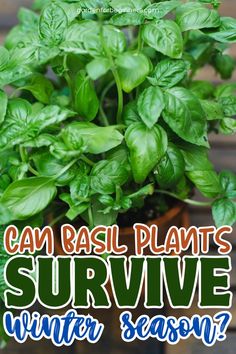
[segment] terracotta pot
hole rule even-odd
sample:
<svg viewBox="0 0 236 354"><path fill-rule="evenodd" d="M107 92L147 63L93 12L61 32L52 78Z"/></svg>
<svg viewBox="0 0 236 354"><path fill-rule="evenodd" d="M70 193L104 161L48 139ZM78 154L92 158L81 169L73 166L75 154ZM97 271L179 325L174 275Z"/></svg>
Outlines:
<svg viewBox="0 0 236 354"><path fill-rule="evenodd" d="M92 345L86 342L75 344L74 352L84 354L100 354L104 352L111 354L160 354L164 353L164 343L159 342L154 339L150 339L142 342L137 340L130 343L126 343L122 341L121 336L120 323L119 319L120 315L123 311L114 306L106 310L91 309L79 311L80 314L88 315L89 314L96 318L105 325L105 329L102 338L96 345ZM188 211L185 204L179 203L158 219L153 220L147 223L148 227L153 224L158 225L160 238L163 244L166 233L171 226L184 227L189 227ZM124 244L128 246L129 251L127 255L134 254L134 246L133 227L128 227L126 228L121 228L119 236L120 244ZM143 307L144 299L144 295L142 295L141 300L137 308L131 311L134 319L143 314L149 315L151 317L160 314L165 315L165 308L160 310L154 309L147 309ZM59 238L56 241L56 253L59 255L65 255L62 249ZM112 292L108 284L107 288L112 302ZM55 228L54 233L58 232L57 228Z"/></svg>
<svg viewBox="0 0 236 354"><path fill-rule="evenodd" d="M184 227L189 227L189 221L188 210L185 204L179 203L169 210L162 216L156 219L147 222L148 226L154 225L158 226L159 232L159 244L163 244L166 235L168 230L171 226ZM135 255L134 247L135 249L134 238L134 232L132 227L126 227L124 228L120 228L119 239L119 243L128 247L128 251L126 255ZM55 251L57 255L65 255L60 242L59 238L55 238ZM55 235L59 233L56 225L54 228L54 233ZM148 254L148 251L145 252Z"/></svg>

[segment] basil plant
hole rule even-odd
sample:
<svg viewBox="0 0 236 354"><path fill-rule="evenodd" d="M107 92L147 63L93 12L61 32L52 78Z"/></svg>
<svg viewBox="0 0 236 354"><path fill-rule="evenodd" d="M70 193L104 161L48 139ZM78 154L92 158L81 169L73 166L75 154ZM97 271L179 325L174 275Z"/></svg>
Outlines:
<svg viewBox="0 0 236 354"><path fill-rule="evenodd" d="M179 0L162 1L138 0L35 0L32 11L21 7L18 16L19 24L10 31L0 52L0 221L3 226L13 223L21 227L25 225L42 225L46 215L50 214L52 224L64 219L68 222L78 222L78 218L91 227L101 224L112 225L124 214L137 212L155 204L157 214L165 211L172 206L176 199L189 203L212 206L213 216L217 225L233 225L236 220L236 175L231 171L216 172L208 157L210 146L208 138L209 133L229 135L236 133L236 83L231 82L215 85L211 82L194 80L195 74L206 65L212 66L222 79L230 79L235 68L235 60L227 54L228 47L236 41L236 18L220 17L218 0L183 1ZM208 200L201 202L192 199L194 187Z"/></svg>

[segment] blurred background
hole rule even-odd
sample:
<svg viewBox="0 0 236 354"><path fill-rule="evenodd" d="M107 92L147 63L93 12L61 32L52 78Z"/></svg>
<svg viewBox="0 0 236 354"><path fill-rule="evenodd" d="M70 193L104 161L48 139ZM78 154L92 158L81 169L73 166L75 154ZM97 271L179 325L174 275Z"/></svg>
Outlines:
<svg viewBox="0 0 236 354"><path fill-rule="evenodd" d="M48 341L44 341L37 343L27 342L27 344L19 345L12 341L6 349L0 350L2 354L18 354L33 353L46 354L61 353L102 354L103 351L109 354L139 353L146 354L202 354L206 353L219 354L235 354L236 342L236 300L234 300L232 309L233 319L229 328L227 340L214 346L213 348L207 348L199 341L193 338L181 342L174 346L166 345L163 347L159 347L156 342L150 342L145 348L137 342L135 346L131 349L129 345L111 347L108 342L93 346L83 343L75 345L69 348L57 348L52 346ZM213 148L211 154L211 159L215 164L217 171L224 169L230 169L236 171L236 137L219 137L214 134L211 138L211 144ZM10 28L17 23L17 12L21 6L30 7L34 0L0 0L0 44L4 43L4 37ZM190 215L191 224L198 226L213 225L210 210L203 208L190 208ZM221 11L221 15L236 17L236 0L222 0ZM232 242L234 246L232 254L233 266L231 277L232 290L236 292L236 230L234 230L234 235L232 235ZM195 306L188 310L179 310L167 309L167 315L182 316L191 316L196 313L204 314L206 311L201 311ZM198 79L206 80L210 80L216 83L222 81L215 73L213 69L207 67L198 74ZM118 324L111 324L109 316L107 312L106 324L110 331L119 331ZM236 44L229 50L236 60ZM236 70L235 72L232 81L236 81ZM206 313L212 314L215 312L210 310ZM212 247L212 252L214 255L214 250ZM111 314L112 318L115 313ZM96 312L92 315L96 316Z"/></svg>

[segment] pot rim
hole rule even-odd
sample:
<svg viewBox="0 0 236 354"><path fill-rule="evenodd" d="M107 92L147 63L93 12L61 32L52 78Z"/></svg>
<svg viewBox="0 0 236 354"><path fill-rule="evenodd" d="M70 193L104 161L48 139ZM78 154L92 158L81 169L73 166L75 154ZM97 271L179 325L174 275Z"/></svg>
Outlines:
<svg viewBox="0 0 236 354"><path fill-rule="evenodd" d="M164 214L161 216L151 220L145 223L148 226L155 225L159 227L166 223L170 221L175 217L181 213L184 209L185 208L185 204L181 202L178 202L175 206L170 209ZM121 227L120 230L120 234L123 236L131 236L133 233L133 227L131 226L127 227Z"/></svg>
<svg viewBox="0 0 236 354"><path fill-rule="evenodd" d="M159 227L169 222L174 218L182 213L186 208L186 204L182 202L178 202L175 206L170 209L163 215L157 218L151 220L145 223L148 226L155 225ZM120 235L123 236L132 236L133 238L133 231L134 231L132 226L128 226L130 227L120 227ZM61 246L59 239L56 237L55 241L54 239L55 244L55 248L56 254L61 255L65 255L65 254ZM54 229L56 226L55 224Z"/></svg>

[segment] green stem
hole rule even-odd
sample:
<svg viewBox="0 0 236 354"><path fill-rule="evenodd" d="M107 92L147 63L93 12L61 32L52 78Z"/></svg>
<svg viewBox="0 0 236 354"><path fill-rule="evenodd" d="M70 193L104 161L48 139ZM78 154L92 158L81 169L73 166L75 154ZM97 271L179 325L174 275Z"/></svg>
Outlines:
<svg viewBox="0 0 236 354"><path fill-rule="evenodd" d="M30 164L28 164L28 168L30 172L36 176L40 175L39 174Z"/></svg>
<svg viewBox="0 0 236 354"><path fill-rule="evenodd" d="M67 64L67 55L65 55L63 59L63 65L65 70L64 75L64 77L67 83L68 87L70 91L70 97L72 101L73 99L72 95L73 89L73 84L70 76L68 72L69 72L69 70Z"/></svg>
<svg viewBox="0 0 236 354"><path fill-rule="evenodd" d="M109 126L109 122L105 112L103 108L103 104L106 96L110 89L114 86L115 82L116 81L111 81L105 88L102 93L101 98L100 109L100 113L104 126Z"/></svg>
<svg viewBox="0 0 236 354"><path fill-rule="evenodd" d="M91 230L94 226L94 223L92 209L93 208L89 207L88 212L89 222L89 226Z"/></svg>
<svg viewBox="0 0 236 354"><path fill-rule="evenodd" d="M52 221L49 225L51 227L53 227L55 225L61 220L65 217L65 212L61 214L53 220Z"/></svg>
<svg viewBox="0 0 236 354"><path fill-rule="evenodd" d="M109 49L108 48L104 40L103 34L103 30L102 23L100 25L100 36L103 47L108 58L110 62L112 74L113 74L116 84L117 88L118 100L118 106L116 120L117 118L117 124L121 124L122 122L123 104L123 92L120 78L114 61Z"/></svg>
<svg viewBox="0 0 236 354"><path fill-rule="evenodd" d="M122 124L122 120L123 106L123 92L121 83L119 75L116 69L113 68L112 70L115 80L117 88L118 98L118 102L117 119L117 124Z"/></svg>
<svg viewBox="0 0 236 354"><path fill-rule="evenodd" d="M19 149L19 151L22 162L26 163L27 161L27 155L24 147L22 146L20 146Z"/></svg>
<svg viewBox="0 0 236 354"><path fill-rule="evenodd" d="M72 161L60 171L61 172L52 179L56 179L54 180L58 179L60 177L72 167L77 161L77 159L75 159Z"/></svg>
<svg viewBox="0 0 236 354"><path fill-rule="evenodd" d="M84 155L83 155L79 158L86 163L91 166L94 166L95 164L95 163Z"/></svg>
<svg viewBox="0 0 236 354"><path fill-rule="evenodd" d="M190 205L199 206L207 207L211 206L211 202L205 202L197 201L189 199L183 199L181 198L177 195L173 193L167 191L161 190L156 190L156 192L162 194L167 195L183 202Z"/></svg>
<svg viewBox="0 0 236 354"><path fill-rule="evenodd" d="M138 44L137 51L140 52L142 51L143 47L142 32L142 26L140 26L138 34ZM140 91L140 86L138 86L136 90L136 98L138 98Z"/></svg>
<svg viewBox="0 0 236 354"><path fill-rule="evenodd" d="M121 194L122 192L120 186L116 186L116 203L119 203L121 198Z"/></svg>

